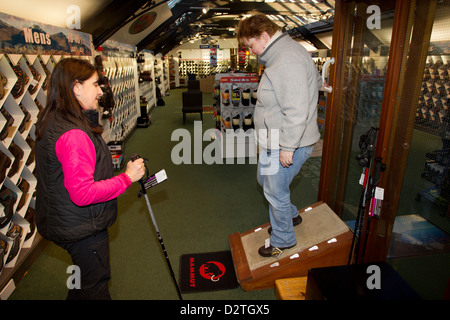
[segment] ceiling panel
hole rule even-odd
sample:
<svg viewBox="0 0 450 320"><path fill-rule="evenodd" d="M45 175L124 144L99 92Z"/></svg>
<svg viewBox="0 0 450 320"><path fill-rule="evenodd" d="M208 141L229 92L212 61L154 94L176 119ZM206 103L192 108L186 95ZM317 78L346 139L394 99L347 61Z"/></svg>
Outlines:
<svg viewBox="0 0 450 320"><path fill-rule="evenodd" d="M81 29L84 23L90 18L94 16L100 15L103 9L113 1L111 0L57 0L23 0L9 1L3 0L0 6L0 12L20 17L29 20L43 23L64 28L67 28L67 21L73 13L70 7L76 5L80 10Z"/></svg>
<svg viewBox="0 0 450 320"><path fill-rule="evenodd" d="M16 1L4 1L0 6L0 11L27 19L61 27L67 27L67 22L71 14L68 9L72 4L80 8L81 22L81 31L91 34L96 47L109 39L138 46L138 50L146 49L158 52L166 53L182 42L196 38L209 37L235 38L235 29L240 20L253 11L265 13L293 37L300 41L304 41L319 48L328 47L314 34L332 31L335 0L284 0L280 1L246 0L222 1L162 0L151 1L141 0L58 0L18 0ZM138 14L162 3L164 4L165 12L157 12L156 17L151 25L145 28L140 24L142 30L132 35L129 32L130 28L138 19ZM151 15L147 15L146 19L142 18L144 25L152 19ZM207 9L205 14L202 9Z"/></svg>

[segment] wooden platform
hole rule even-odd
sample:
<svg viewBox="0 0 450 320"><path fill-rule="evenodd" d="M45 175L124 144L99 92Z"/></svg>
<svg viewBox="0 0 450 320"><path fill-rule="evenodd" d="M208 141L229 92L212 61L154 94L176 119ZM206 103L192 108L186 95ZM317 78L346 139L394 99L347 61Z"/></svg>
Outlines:
<svg viewBox="0 0 450 320"><path fill-rule="evenodd" d="M275 294L278 300L305 300L306 295L307 281L307 276L301 277L281 279L275 280Z"/></svg>
<svg viewBox="0 0 450 320"><path fill-rule="evenodd" d="M263 258L258 253L258 248L264 245L266 239L270 237L268 233L269 223L242 233L235 233L229 236L229 242L238 281L244 291L267 289L275 287L275 280L285 278L306 276L310 268L345 265L347 261L352 239L352 233L344 222L322 201L298 211L303 219L302 223L294 228L297 240L297 245L291 249L285 250L279 258Z"/></svg>

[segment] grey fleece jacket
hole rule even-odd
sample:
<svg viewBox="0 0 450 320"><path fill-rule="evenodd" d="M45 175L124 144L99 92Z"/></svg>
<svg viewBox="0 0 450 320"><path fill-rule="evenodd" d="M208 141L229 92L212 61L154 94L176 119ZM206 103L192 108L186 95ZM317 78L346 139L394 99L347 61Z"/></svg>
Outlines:
<svg viewBox="0 0 450 320"><path fill-rule="evenodd" d="M294 151L298 148L315 144L320 138L317 121L317 113L318 93L323 81L309 53L286 33L284 33L272 41L258 58L260 63L266 67L259 84L254 116L255 130L259 146L264 149L280 149L288 151Z"/></svg>

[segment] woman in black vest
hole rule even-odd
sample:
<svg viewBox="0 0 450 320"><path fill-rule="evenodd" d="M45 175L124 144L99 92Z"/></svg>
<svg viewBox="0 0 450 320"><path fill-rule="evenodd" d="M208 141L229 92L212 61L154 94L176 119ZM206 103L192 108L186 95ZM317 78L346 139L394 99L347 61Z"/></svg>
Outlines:
<svg viewBox="0 0 450 320"><path fill-rule="evenodd" d="M101 135L104 129L99 123L97 104L98 99L103 93L98 84L98 75L95 67L87 61L73 58L68 58L60 61L55 67L50 80L46 106L39 115L36 125L36 174L37 178L36 197L36 223L39 233L44 237L62 247L71 255L75 271L79 271L81 277L68 284L69 292L68 299L110 299L108 284L110 277L108 228L114 223L117 217L117 197L144 175L145 169L142 159L128 162L125 172L114 177L111 154Z"/></svg>

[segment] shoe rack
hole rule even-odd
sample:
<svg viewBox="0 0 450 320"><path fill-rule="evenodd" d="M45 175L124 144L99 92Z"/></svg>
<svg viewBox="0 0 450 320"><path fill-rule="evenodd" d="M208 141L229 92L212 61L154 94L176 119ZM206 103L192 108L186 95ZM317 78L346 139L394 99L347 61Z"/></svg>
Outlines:
<svg viewBox="0 0 450 320"><path fill-rule="evenodd" d="M219 73L223 73L227 72L230 68L231 62L230 60L221 60L217 62L217 66L213 67L210 65L210 61L202 60L192 60L180 59L179 66L179 78L187 78L189 74L194 74L200 77Z"/></svg>
<svg viewBox="0 0 450 320"><path fill-rule="evenodd" d="M449 75L450 69L450 56L429 56L425 67L420 96L417 108L415 123L415 128L436 135L442 139L442 149L426 152L426 159L423 171L421 177L433 184L431 187L421 191L416 195L416 200L423 198L431 201L446 212L448 217L448 210L450 202L450 187L449 183L450 173L450 114L449 110L450 102L450 79Z"/></svg>
<svg viewBox="0 0 450 320"><path fill-rule="evenodd" d="M429 56L424 72L420 96L417 108L415 126L419 129L441 136L443 130L447 124L443 121L449 112L450 102L450 80L449 76L450 68L450 56Z"/></svg>
<svg viewBox="0 0 450 320"><path fill-rule="evenodd" d="M159 88L162 96L165 96L169 94L170 87L169 76L169 62L167 57L160 54L157 54L155 57L154 67L155 77L156 84Z"/></svg>
<svg viewBox="0 0 450 320"><path fill-rule="evenodd" d="M34 252L38 252L44 243L36 231L34 221L34 215L35 201L34 194L37 182L34 174L35 166L34 158L35 124L39 112L46 103L47 82L55 64L61 57L45 55L0 54L0 73L4 76L0 104L0 128L1 132L0 151L0 188L0 295L14 287L14 280L18 280L20 267L29 261L28 257L32 256Z"/></svg>
<svg viewBox="0 0 450 320"><path fill-rule="evenodd" d="M171 56L168 58L169 64L170 86L171 89L176 88L180 86L179 66L179 59L180 58Z"/></svg>
<svg viewBox="0 0 450 320"><path fill-rule="evenodd" d="M137 63L138 67L139 77L139 88L141 99L145 99L147 115L151 110L156 104L156 97L155 76L155 72L154 68L155 64L155 56L149 52L141 52L138 57ZM143 116L141 113L139 116Z"/></svg>
<svg viewBox="0 0 450 320"><path fill-rule="evenodd" d="M115 105L112 111L112 117L109 124L105 121L102 123L105 129L103 135L105 142L116 141L124 141L136 126L140 103L139 98L139 87L138 80L137 63L136 59L129 57L115 57L105 55L103 65L105 73L108 78L114 97Z"/></svg>

